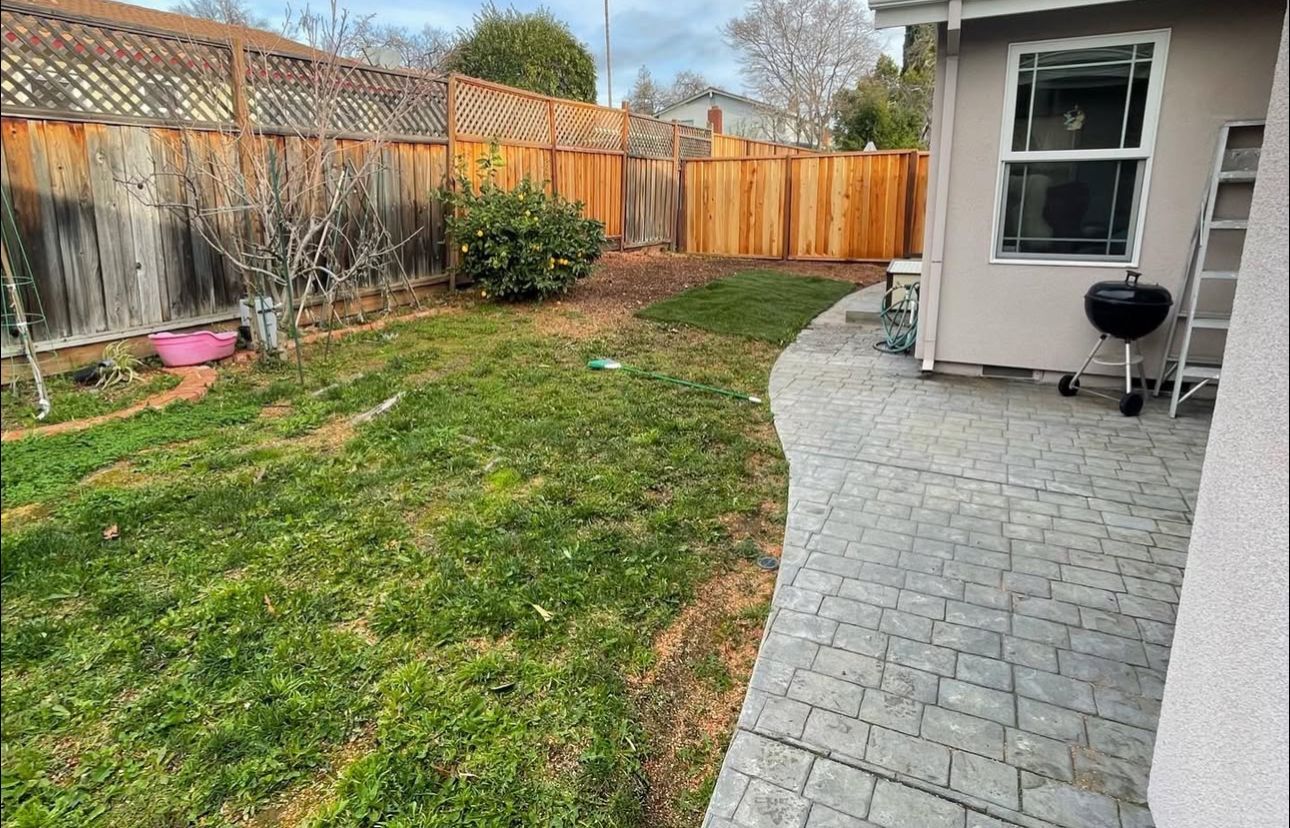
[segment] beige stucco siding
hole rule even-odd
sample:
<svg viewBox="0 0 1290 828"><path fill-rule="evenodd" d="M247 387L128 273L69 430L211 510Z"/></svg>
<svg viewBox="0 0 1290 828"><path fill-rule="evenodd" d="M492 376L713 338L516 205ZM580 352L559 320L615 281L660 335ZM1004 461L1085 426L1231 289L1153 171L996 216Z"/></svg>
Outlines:
<svg viewBox="0 0 1290 828"><path fill-rule="evenodd" d="M1290 765L1288 703L1288 605L1290 540L1288 536L1287 429L1290 366L1288 360L1287 186L1288 182L1287 53L1283 39L1246 248L1241 265L1223 379L1215 409L1201 482L1150 781L1150 806L1159 828L1210 828L1230 825L1275 828L1290 824L1286 783Z"/></svg>
<svg viewBox="0 0 1290 828"><path fill-rule="evenodd" d="M1096 335L1082 314L1082 294L1094 280L1122 277L1124 265L1097 267L1061 265L991 264L1008 46L1015 42L1160 29L1171 30L1153 167L1149 184L1139 267L1146 281L1160 282L1180 298L1193 228L1210 169L1218 128L1227 120L1265 116L1285 3L1278 0L1226 0L1220 13L1210 0L1142 0L1093 8L968 21L963 23L944 260L935 354L937 363L989 364L1067 372L1078 367ZM1164 328L1145 343L1148 366L1154 372Z"/></svg>

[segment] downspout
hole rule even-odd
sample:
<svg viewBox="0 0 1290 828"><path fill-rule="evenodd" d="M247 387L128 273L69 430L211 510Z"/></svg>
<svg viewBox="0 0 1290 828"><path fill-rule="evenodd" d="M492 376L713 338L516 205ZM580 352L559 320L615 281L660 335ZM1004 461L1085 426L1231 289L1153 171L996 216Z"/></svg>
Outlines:
<svg viewBox="0 0 1290 828"><path fill-rule="evenodd" d="M943 92L936 158L936 181L927 272L923 279L920 319L920 331L923 372L931 372L934 368L948 206L948 192L956 105L962 9L962 0L949 0L947 10L944 88Z"/></svg>

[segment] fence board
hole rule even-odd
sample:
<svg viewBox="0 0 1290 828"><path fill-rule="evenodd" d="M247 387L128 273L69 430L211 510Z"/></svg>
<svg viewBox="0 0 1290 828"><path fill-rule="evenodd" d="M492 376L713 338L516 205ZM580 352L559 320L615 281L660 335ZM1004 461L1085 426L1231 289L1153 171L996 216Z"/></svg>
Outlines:
<svg viewBox="0 0 1290 828"><path fill-rule="evenodd" d="M46 318L45 330L34 332L54 337L68 335L72 329L61 260L58 255L58 228L49 168L44 156L43 124L19 119L5 119L0 134L4 143L5 164L8 173L15 223L33 274L35 286Z"/></svg>
<svg viewBox="0 0 1290 828"><path fill-rule="evenodd" d="M102 283L99 270L100 262L91 189L86 160L84 125L51 122L42 125L43 141L33 142L33 149L39 148L35 163L41 163L42 158L49 166L55 218L58 228L58 253L68 288L68 304L70 316L82 329L95 332L108 330Z"/></svg>

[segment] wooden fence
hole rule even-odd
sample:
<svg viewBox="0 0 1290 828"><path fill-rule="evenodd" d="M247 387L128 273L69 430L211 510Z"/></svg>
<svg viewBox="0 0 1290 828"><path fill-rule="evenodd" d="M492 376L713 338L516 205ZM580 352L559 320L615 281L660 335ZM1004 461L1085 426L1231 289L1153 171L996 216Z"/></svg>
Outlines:
<svg viewBox="0 0 1290 828"><path fill-rule="evenodd" d="M394 238L407 238L396 262L414 285L451 280L442 206L434 192L462 169L478 181L478 160L498 146L501 180L510 186L528 176L583 206L619 248L664 244L695 252L802 258L869 259L916 251L922 211L899 207L926 183L905 154L813 155L800 148L729 136L616 109L558 99L462 76L435 76L347 64L343 98L319 138L320 73L336 70L297 55L248 49L239 39L224 42L78 16L57 8L19 0L0 9L0 180L47 322L34 328L43 351L231 319L242 291L240 276L181 211L151 205L131 194L127 183L152 176L160 190L170 178L173 204L185 200L175 169L229 155L239 129L275 145L287 183L319 140L333 142L341 157L380 152L373 202ZM3 355L17 352L8 331L2 331Z"/></svg>
<svg viewBox="0 0 1290 828"><path fill-rule="evenodd" d="M730 158L691 159L684 164L682 202L683 227L680 248L686 252L746 257L836 261L882 261L921 254L928 165L927 152L901 151Z"/></svg>
<svg viewBox="0 0 1290 828"><path fill-rule="evenodd" d="M236 130L250 126L261 139L277 143L289 182L303 135L317 135L318 64L294 55L248 49L239 41L223 42L73 15L57 8L20 2L0 10L0 105L0 178L47 322L34 328L44 350L233 318L241 291L239 275L204 240L194 224L172 209L150 206L131 194L125 182L153 175L159 186L186 156L228 152ZM621 247L674 243L681 159L711 155L711 132L613 109L557 99L461 76L435 77L371 67L346 66L348 98L325 128L325 138L347 154L379 147L377 207L394 238L412 237L397 254L404 271L416 285L449 280L442 207L432 193L462 168L478 181L477 160L498 145L503 183L514 184L527 175L584 206L585 214L604 222L607 236ZM16 350L6 330L0 334L6 357ZM415 96L416 106L399 108L399 97Z"/></svg>

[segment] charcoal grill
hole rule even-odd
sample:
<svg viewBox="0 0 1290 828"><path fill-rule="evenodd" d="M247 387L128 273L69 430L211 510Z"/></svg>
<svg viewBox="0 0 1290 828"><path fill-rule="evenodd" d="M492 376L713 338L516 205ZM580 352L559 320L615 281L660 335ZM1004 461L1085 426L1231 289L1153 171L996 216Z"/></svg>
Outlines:
<svg viewBox="0 0 1290 828"><path fill-rule="evenodd" d="M1061 396L1073 396L1081 391L1080 378L1091 364L1124 368L1125 391L1118 398L1119 409L1124 416L1137 416L1143 407L1143 394L1133 390L1132 376L1135 365L1143 391L1147 386L1140 353L1135 353L1134 343L1160 326L1167 317L1173 301L1170 292L1160 285L1139 283L1140 273L1129 269L1123 281L1112 280L1097 282L1089 288L1084 297L1084 309L1089 322L1101 333L1081 368L1075 373L1062 376L1057 384ZM1124 360L1106 360L1098 358L1098 353L1110 337L1123 340ZM1085 388L1088 393L1112 399L1116 396Z"/></svg>

